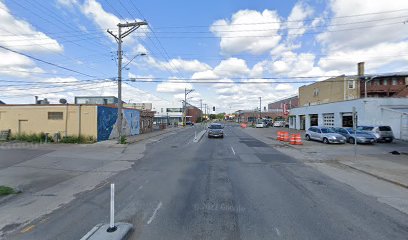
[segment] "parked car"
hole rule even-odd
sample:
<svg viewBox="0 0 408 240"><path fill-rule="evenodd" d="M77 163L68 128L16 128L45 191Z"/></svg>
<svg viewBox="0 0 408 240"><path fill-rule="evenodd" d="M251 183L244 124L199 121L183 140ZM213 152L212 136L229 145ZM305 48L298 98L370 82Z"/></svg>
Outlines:
<svg viewBox="0 0 408 240"><path fill-rule="evenodd" d="M325 127L311 127L306 131L305 136L306 140L311 141L309 140L314 140L321 141L326 144L331 143L339 143L343 144L346 142L346 138L342 135L335 132L334 129Z"/></svg>
<svg viewBox="0 0 408 240"><path fill-rule="evenodd" d="M266 127L266 126L265 122L261 119L257 119L257 121L255 127L258 128L262 128Z"/></svg>
<svg viewBox="0 0 408 240"><path fill-rule="evenodd" d="M388 142L392 142L394 139L394 137L392 129L390 126L359 126L358 125L357 130L368 132L372 134L376 137L376 141L380 142L381 141Z"/></svg>
<svg viewBox="0 0 408 240"><path fill-rule="evenodd" d="M189 121L188 122L187 120L186 125L190 125L193 126L195 124L193 122Z"/></svg>
<svg viewBox="0 0 408 240"><path fill-rule="evenodd" d="M215 137L219 137L223 138L224 137L224 133L223 128L224 128L221 124L217 123L211 123L208 127L208 138Z"/></svg>
<svg viewBox="0 0 408 240"><path fill-rule="evenodd" d="M351 128L334 128L335 132L336 132L342 135L347 139L345 140L351 144L353 144L355 143L355 139L357 139L357 143L363 143L374 144L372 143L376 142L376 137L372 134L368 132L362 131L358 131L360 130L355 131Z"/></svg>
<svg viewBox="0 0 408 240"><path fill-rule="evenodd" d="M285 125L285 121L276 121L273 123L273 127L284 127Z"/></svg>

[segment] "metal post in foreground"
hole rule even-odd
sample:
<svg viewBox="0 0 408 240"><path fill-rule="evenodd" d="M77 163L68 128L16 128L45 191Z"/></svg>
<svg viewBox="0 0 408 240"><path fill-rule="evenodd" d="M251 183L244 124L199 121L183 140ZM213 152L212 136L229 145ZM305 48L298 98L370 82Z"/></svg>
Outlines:
<svg viewBox="0 0 408 240"><path fill-rule="evenodd" d="M354 107L353 106L352 111L353 124L354 138L354 159L356 162L357 154L357 133L356 135L357 127L357 117L356 108Z"/></svg>
<svg viewBox="0 0 408 240"><path fill-rule="evenodd" d="M107 232L113 232L117 230L117 228L114 223L114 193L115 189L114 187L114 183L111 183L111 192L110 209L110 220L109 229L108 227Z"/></svg>

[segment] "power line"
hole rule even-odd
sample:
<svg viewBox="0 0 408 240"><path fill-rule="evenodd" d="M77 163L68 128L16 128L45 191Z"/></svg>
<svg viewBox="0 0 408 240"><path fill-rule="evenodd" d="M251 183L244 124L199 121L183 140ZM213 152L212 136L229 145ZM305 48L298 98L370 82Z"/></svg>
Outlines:
<svg viewBox="0 0 408 240"><path fill-rule="evenodd" d="M59 68L64 69L64 70L76 73L89 77L96 77L85 73L84 73L65 67L49 62L27 54L13 50L11 49L0 45L0 48L17 54L24 56L37 61L53 66Z"/></svg>

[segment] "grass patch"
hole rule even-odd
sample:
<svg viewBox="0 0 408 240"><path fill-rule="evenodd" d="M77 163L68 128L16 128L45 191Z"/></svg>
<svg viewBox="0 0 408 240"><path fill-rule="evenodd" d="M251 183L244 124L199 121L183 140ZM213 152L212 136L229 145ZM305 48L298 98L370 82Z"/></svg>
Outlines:
<svg viewBox="0 0 408 240"><path fill-rule="evenodd" d="M37 143L45 142L46 137L45 133L31 134L27 134L23 133L21 134L11 135L9 139L10 140L14 140L28 142L39 142ZM52 142L52 137L51 139L49 135L47 140L48 142Z"/></svg>
<svg viewBox="0 0 408 240"><path fill-rule="evenodd" d="M13 188L5 186L0 186L0 196L4 196L12 194L14 194L19 193L13 189Z"/></svg>
<svg viewBox="0 0 408 240"><path fill-rule="evenodd" d="M78 144L86 144L95 143L96 141L94 137L90 136L65 136L67 137L63 137L60 141L60 143Z"/></svg>
<svg viewBox="0 0 408 240"><path fill-rule="evenodd" d="M120 144L126 144L127 142L126 136L121 136L120 140Z"/></svg>

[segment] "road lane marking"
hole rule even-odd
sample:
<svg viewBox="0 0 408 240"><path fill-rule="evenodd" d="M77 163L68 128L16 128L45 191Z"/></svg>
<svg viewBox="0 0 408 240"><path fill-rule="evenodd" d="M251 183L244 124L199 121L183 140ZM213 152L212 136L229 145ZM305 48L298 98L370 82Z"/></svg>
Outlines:
<svg viewBox="0 0 408 240"><path fill-rule="evenodd" d="M281 234L278 228L275 228L275 230L278 236L279 236L280 238Z"/></svg>
<svg viewBox="0 0 408 240"><path fill-rule="evenodd" d="M143 185L142 185L136 190L138 191L142 189L143 187Z"/></svg>
<svg viewBox="0 0 408 240"><path fill-rule="evenodd" d="M162 202L159 202L159 203L154 211L152 215L148 221L147 224L150 224L154 219L158 211L161 207L162 206Z"/></svg>
<svg viewBox="0 0 408 240"><path fill-rule="evenodd" d="M22 230L21 233L26 233L32 230L33 228L34 230L35 225L31 225L27 227Z"/></svg>
<svg viewBox="0 0 408 240"><path fill-rule="evenodd" d="M236 154L233 147L231 145L231 149L234 155L236 155Z"/></svg>

